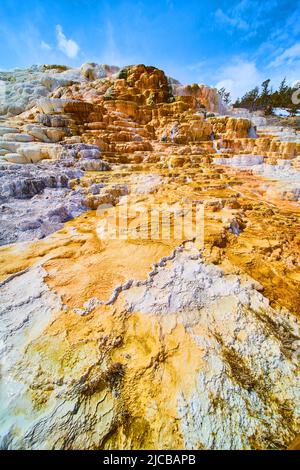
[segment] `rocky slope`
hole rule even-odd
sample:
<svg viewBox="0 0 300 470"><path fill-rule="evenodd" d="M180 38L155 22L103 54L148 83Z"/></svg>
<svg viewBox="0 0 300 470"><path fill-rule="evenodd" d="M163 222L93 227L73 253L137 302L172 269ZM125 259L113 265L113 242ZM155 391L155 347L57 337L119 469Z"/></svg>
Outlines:
<svg viewBox="0 0 300 470"><path fill-rule="evenodd" d="M79 70L50 65L2 74L0 79L6 83L0 123L0 250L1 340L0 425L1 447L5 449L282 449L288 447L299 432L300 397L299 368L300 197L299 136L293 129L269 126L266 120L225 109L215 89L201 85L183 86L154 67L129 66L122 69L85 63ZM116 213L131 221L122 232L115 233ZM150 225L149 214L159 214L158 225ZM186 227L180 224L183 215L192 222ZM205 222L195 228L195 220Z"/></svg>

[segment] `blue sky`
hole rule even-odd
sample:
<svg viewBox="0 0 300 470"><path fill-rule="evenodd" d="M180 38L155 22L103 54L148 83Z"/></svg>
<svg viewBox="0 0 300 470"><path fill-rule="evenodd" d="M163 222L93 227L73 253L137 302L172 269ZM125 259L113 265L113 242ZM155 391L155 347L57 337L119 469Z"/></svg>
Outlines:
<svg viewBox="0 0 300 470"><path fill-rule="evenodd" d="M269 77L275 86L285 75L290 83L300 79L300 0L235 0L231 1L171 0L134 1L130 0L33 0L0 0L0 70L45 63L56 63L78 66L87 61L123 65L138 63L157 66L183 83L204 83L219 87L224 85L235 97Z"/></svg>

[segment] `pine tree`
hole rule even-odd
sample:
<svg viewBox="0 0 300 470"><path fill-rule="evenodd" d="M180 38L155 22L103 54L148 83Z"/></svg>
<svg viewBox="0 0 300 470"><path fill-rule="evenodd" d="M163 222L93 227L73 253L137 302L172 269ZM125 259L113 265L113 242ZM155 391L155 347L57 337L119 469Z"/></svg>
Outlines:
<svg viewBox="0 0 300 470"><path fill-rule="evenodd" d="M231 92L227 92L225 88L223 86L222 88L218 90L218 92L221 97L223 102L227 104L229 104L231 102L230 93Z"/></svg>
<svg viewBox="0 0 300 470"><path fill-rule="evenodd" d="M245 108L252 112L256 110L263 110L267 114L272 114L274 108L278 107L287 109L294 116L299 109L300 111L300 103L298 104L293 103L292 96L295 91L300 88L300 83L291 88L287 83L286 77L281 82L277 90L273 91L270 87L270 79L265 80L261 85L261 93L258 87L256 87L246 93L239 99L237 99L233 106L238 107Z"/></svg>
<svg viewBox="0 0 300 470"><path fill-rule="evenodd" d="M246 93L239 101L238 103L238 107L246 108L252 111L256 110L256 103L259 96L259 89L260 88L256 87L255 88Z"/></svg>
<svg viewBox="0 0 300 470"><path fill-rule="evenodd" d="M269 89L270 79L266 79L261 85L261 88L262 90L260 95L257 101L258 101L258 107L262 109L266 109L270 107L271 101L270 96L271 98L272 90Z"/></svg>

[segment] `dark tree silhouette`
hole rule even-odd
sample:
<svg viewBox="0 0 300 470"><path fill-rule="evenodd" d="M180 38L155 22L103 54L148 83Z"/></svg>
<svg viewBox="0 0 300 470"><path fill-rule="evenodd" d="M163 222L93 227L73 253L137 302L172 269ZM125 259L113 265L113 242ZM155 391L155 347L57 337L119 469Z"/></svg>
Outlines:
<svg viewBox="0 0 300 470"><path fill-rule="evenodd" d="M218 92L221 97L223 102L227 104L231 103L230 92L226 91L226 90L223 86L222 88L218 90Z"/></svg>
<svg viewBox="0 0 300 470"><path fill-rule="evenodd" d="M258 87L256 87L246 93L232 105L235 107L245 108L252 112L258 110L262 110L266 114L272 114L274 108L285 108L291 115L295 115L300 108L300 104L293 103L292 96L296 89L300 88L298 85L291 87L288 85L285 77L281 82L277 90L273 91L270 85L270 79L265 80L261 85L261 92Z"/></svg>

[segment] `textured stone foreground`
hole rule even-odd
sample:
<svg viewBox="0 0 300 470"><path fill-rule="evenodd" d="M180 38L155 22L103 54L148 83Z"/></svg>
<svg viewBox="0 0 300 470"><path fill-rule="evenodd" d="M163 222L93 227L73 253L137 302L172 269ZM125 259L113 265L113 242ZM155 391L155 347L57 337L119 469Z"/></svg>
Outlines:
<svg viewBox="0 0 300 470"><path fill-rule="evenodd" d="M8 81L6 105L1 108L0 139L0 341L1 370L0 391L0 447L8 449L286 449L300 432L299 318L300 312L299 137L294 130L271 126L263 116L240 115L224 106L215 90L203 85L183 86L154 67L132 66L123 69L87 63L80 69L42 67L0 76ZM187 230L177 236L163 237L160 229L150 238L148 208L159 206L163 216L182 213L182 207L204 208L204 235ZM130 227L123 238L101 237L103 227L108 227L116 208L130 207ZM175 233L175 219L170 218L171 234ZM105 213L96 210L104 205Z"/></svg>

